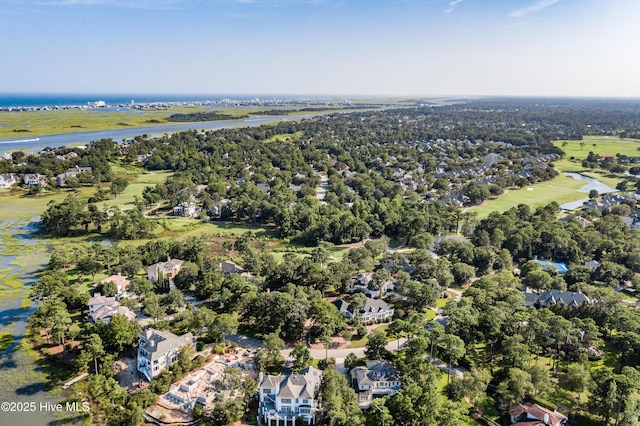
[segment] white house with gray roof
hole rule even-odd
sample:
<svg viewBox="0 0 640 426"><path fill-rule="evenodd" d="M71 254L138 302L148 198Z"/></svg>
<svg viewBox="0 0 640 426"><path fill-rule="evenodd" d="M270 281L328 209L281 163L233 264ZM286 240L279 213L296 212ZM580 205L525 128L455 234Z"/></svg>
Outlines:
<svg viewBox="0 0 640 426"><path fill-rule="evenodd" d="M150 381L161 373L165 367L170 367L176 360L180 349L188 345L195 346L195 339L191 333L187 333L181 336L179 336L167 331L161 331L149 328L142 332L139 342L138 353L138 370L144 374L146 378Z"/></svg>
<svg viewBox="0 0 640 426"><path fill-rule="evenodd" d="M16 184L20 181L19 175L15 174L0 174L0 188L4 189L9 188Z"/></svg>
<svg viewBox="0 0 640 426"><path fill-rule="evenodd" d="M319 409L319 404L316 400L322 377L322 372L312 367L300 370L299 374L280 375L276 376L259 374L259 402L258 415L267 426L276 426L294 424L299 417L308 425L315 425L316 413Z"/></svg>
<svg viewBox="0 0 640 426"><path fill-rule="evenodd" d="M368 296L362 309L358 310L352 305L351 305L344 300L335 300L333 303L341 314L350 319L360 316L364 322L384 319L393 316L394 310L384 301L380 299L374 299Z"/></svg>
<svg viewBox="0 0 640 426"><path fill-rule="evenodd" d="M393 395L400 390L401 386L400 375L398 371L390 362L374 360L370 360L366 362L366 366L359 366L352 369L349 373L351 384L358 395L358 402L361 408L368 408L374 398Z"/></svg>
<svg viewBox="0 0 640 426"><path fill-rule="evenodd" d="M108 324L115 314L123 315L127 320L132 321L136 320L137 316L132 310L127 307L120 305L116 297L109 297L103 296L99 293L95 293L88 301L89 312L89 316L94 323L101 321L106 324Z"/></svg>

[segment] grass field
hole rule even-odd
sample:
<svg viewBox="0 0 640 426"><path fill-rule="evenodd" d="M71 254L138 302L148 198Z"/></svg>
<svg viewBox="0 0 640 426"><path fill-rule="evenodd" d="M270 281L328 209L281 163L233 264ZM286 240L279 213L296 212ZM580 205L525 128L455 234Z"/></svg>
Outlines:
<svg viewBox="0 0 640 426"><path fill-rule="evenodd" d="M554 179L536 184L520 189L511 189L499 198L495 200L489 200L486 204L469 208L467 212L477 212L480 219L487 217L490 213L496 211L501 213L520 204L526 204L533 208L543 207L554 201L560 204L577 200L588 197L586 193L578 192L578 189L584 186L584 182L562 175L558 175Z"/></svg>
<svg viewBox="0 0 640 426"><path fill-rule="evenodd" d="M269 139L265 140L265 143L282 142L293 142L298 140L303 136L304 132L300 131L299 131L292 134L287 134L289 133L275 135Z"/></svg>
<svg viewBox="0 0 640 426"><path fill-rule="evenodd" d="M609 173L605 170L585 169L582 165L582 160L586 159L591 150L600 155L614 155L618 153L629 156L640 156L640 141L609 136L590 136L581 141L557 141L553 144L567 153L563 159L554 163L559 172L576 172L595 179L613 188L622 181L626 180L634 184L637 179ZM561 175L551 180L535 184L523 189L512 190L495 200L490 200L483 205L469 208L468 212L477 212L480 219L486 217L492 212L496 211L501 213L521 203L526 204L533 208L542 207L553 201L561 204L586 198L587 194L576 191L585 184L583 182ZM582 141L585 146L580 146ZM562 146L566 142L566 146Z"/></svg>
<svg viewBox="0 0 640 426"><path fill-rule="evenodd" d="M256 238L272 238L276 237L275 231L264 227L260 225L226 222L203 222L195 219L179 218L172 218L168 219L161 219L160 224L163 230L157 235L161 237L174 237L179 236L181 240L193 236L202 236L204 235L230 237L235 238L249 232L253 232Z"/></svg>
<svg viewBox="0 0 640 426"><path fill-rule="evenodd" d="M153 126L158 124L167 125L185 123L165 121L169 116L176 113L213 112L239 117L266 109L262 107L213 108L201 106L184 106L155 111L142 111L125 108L115 111L110 111L99 109L73 110L0 112L0 138L12 138L18 136L36 136L104 130ZM296 110L283 110L282 116L305 114L325 114L335 112L344 112L349 110L335 108L308 112Z"/></svg>
<svg viewBox="0 0 640 426"><path fill-rule="evenodd" d="M127 210L135 207L135 197L142 199L143 190L148 186L153 186L164 181L174 173L167 171L159 171L143 172L133 176L127 172L130 171L117 166L113 168L114 175L121 175L129 180L129 184L121 194L114 198L98 203L101 207L105 205L109 207L117 205L121 210Z"/></svg>
<svg viewBox="0 0 640 426"><path fill-rule="evenodd" d="M622 139L612 136L585 136L582 141L572 140L554 142L555 146L562 149L566 154L566 158L586 159L590 151L602 155L610 155L621 154L629 156L640 156L640 141L633 139ZM561 146L566 142L566 147ZM584 142L584 146L580 145Z"/></svg>
<svg viewBox="0 0 640 426"><path fill-rule="evenodd" d="M240 108L208 109L204 107L177 107L171 109L156 111L141 111L126 109L119 111L107 111L98 109L80 110L38 111L0 112L0 138L11 138L17 135L26 136L35 136L126 128L144 127L160 124L180 124L182 123L167 122L166 118L175 113L189 113L203 111L217 111L221 113L238 116L245 115L258 109Z"/></svg>

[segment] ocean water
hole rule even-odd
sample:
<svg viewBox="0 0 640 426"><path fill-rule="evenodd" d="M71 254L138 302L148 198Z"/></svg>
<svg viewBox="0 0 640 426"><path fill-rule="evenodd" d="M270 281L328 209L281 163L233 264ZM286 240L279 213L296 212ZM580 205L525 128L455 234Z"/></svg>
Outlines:
<svg viewBox="0 0 640 426"><path fill-rule="evenodd" d="M129 104L132 100L136 103L169 102L216 101L224 99L244 100L248 100L256 98L265 99L274 99L273 95L258 96L258 95L219 95L204 94L198 95L190 94L186 95L172 94L35 94L13 93L0 93L0 107L31 107L54 106L87 105L88 102L93 102L101 100L110 105L119 104Z"/></svg>

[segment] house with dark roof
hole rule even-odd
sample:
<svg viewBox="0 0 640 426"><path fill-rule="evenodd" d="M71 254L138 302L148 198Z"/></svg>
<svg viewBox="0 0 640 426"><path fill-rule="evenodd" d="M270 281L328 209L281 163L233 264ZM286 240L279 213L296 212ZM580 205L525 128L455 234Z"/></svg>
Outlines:
<svg viewBox="0 0 640 426"><path fill-rule="evenodd" d="M511 406L509 412L511 425L520 426L565 426L567 423L567 417L557 411L553 411L534 403L521 403Z"/></svg>
<svg viewBox="0 0 640 426"><path fill-rule="evenodd" d="M526 292L524 293L525 299L525 306L529 307L546 308L557 303L572 307L577 307L582 305L591 303L591 299L582 293L580 292L574 292L558 290L550 290L538 295L534 293Z"/></svg>
<svg viewBox="0 0 640 426"><path fill-rule="evenodd" d="M177 359L180 348L190 345L195 346L195 339L191 333L187 333L181 336L179 336L167 331L161 331L149 328L142 333L139 342L137 364L138 371L142 372L149 381L160 374L166 367L170 367Z"/></svg>
<svg viewBox="0 0 640 426"><path fill-rule="evenodd" d="M273 426L293 424L300 418L306 425L314 425L316 421L316 413L319 409L319 403L316 399L319 390L323 372L312 367L307 367L296 374L280 375L276 376L259 374L258 396L259 402L258 415L267 426Z"/></svg>
<svg viewBox="0 0 640 426"><path fill-rule="evenodd" d="M70 177L75 177L81 173L92 173L92 167L82 167L77 166L68 169L66 172L57 175L56 180L57 184L62 187L66 186L66 179Z"/></svg>
<svg viewBox="0 0 640 426"><path fill-rule="evenodd" d="M384 361L371 360L366 362L366 366L359 366L352 369L349 373L351 384L358 395L358 402L361 408L368 408L374 398L392 395L399 391L401 387L400 375L398 371L390 362Z"/></svg>
<svg viewBox="0 0 640 426"><path fill-rule="evenodd" d="M380 299L374 299L367 296L365 304L362 309L356 311L356 308L342 299L334 301L333 303L341 314L350 319L360 316L364 322L376 320L381 320L393 316L394 310L387 303Z"/></svg>

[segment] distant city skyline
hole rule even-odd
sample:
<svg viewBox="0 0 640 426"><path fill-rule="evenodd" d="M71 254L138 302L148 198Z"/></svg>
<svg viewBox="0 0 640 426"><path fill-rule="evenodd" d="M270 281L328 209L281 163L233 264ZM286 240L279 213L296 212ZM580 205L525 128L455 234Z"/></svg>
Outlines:
<svg viewBox="0 0 640 426"><path fill-rule="evenodd" d="M636 44L640 37L640 27L634 24L640 17L640 3L636 0L107 0L4 0L0 5L0 25L7 41L0 46L3 61L0 65L0 93L36 93L237 94L345 96L519 96L640 97L639 60Z"/></svg>

